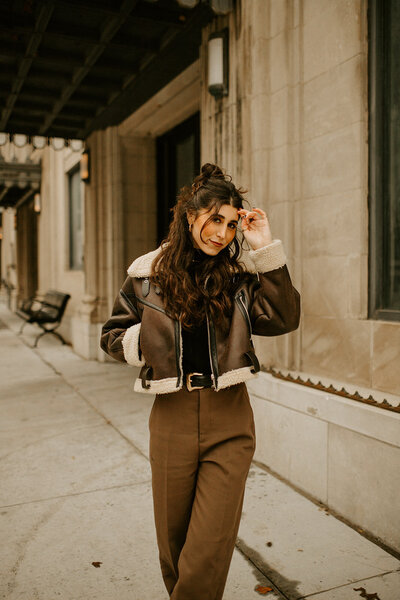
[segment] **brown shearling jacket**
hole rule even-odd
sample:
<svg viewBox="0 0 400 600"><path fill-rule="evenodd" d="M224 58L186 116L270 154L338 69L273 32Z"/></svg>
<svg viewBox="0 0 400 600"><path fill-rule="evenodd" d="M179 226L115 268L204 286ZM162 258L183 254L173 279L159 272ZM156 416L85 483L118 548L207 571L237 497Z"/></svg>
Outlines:
<svg viewBox="0 0 400 600"><path fill-rule="evenodd" d="M252 335L273 336L290 332L298 328L300 317L300 295L291 282L281 241L276 239L266 246L247 252L247 258L242 257L241 261L249 275L239 282L235 293L233 314L221 327L215 327L211 316L207 314L209 350L213 387L216 391L255 377L260 369L251 337ZM161 248L156 249L134 260L128 270L128 275L115 301L111 316L103 326L100 343L103 350L116 359L142 368L134 387L135 391L160 394L177 391L183 387L181 323L172 319L166 314L158 287L150 284L151 265Z"/></svg>

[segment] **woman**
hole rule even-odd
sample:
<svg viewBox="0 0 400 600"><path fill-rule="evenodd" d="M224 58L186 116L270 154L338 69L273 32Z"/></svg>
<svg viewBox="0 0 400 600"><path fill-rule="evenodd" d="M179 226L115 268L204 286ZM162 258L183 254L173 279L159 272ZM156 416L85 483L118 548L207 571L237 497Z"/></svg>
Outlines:
<svg viewBox="0 0 400 600"><path fill-rule="evenodd" d="M300 315L300 295L291 283L281 241L273 240L266 213L257 207L250 211L243 208L243 193L218 166L206 163L190 187L184 187L179 194L168 236L160 248L136 259L128 269L128 276L115 302L111 318L103 326L101 348L115 358L142 367L134 390L156 395L149 421L154 514L162 575L171 600L218 600L222 598L239 525L246 479L255 448L255 436L253 416L245 381L256 376L260 369L251 338L251 334L271 336L287 333L298 327ZM246 260L237 236L239 218L244 238L251 248Z"/></svg>

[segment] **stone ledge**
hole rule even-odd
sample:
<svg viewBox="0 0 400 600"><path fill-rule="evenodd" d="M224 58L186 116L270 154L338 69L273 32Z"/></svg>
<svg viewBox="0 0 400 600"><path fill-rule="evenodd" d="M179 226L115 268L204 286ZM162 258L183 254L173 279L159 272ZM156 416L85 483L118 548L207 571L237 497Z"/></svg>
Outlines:
<svg viewBox="0 0 400 600"><path fill-rule="evenodd" d="M256 398L269 401L304 414L310 417L334 424L400 448L400 414L388 411L337 395L278 379L267 373L261 372L257 378L247 383L249 393Z"/></svg>

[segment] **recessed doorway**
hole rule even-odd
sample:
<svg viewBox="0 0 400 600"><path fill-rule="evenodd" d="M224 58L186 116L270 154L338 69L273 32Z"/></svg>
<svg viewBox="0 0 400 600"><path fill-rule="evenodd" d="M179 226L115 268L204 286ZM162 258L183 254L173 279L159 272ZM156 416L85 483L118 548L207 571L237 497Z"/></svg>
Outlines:
<svg viewBox="0 0 400 600"><path fill-rule="evenodd" d="M177 195L182 186L190 184L194 176L200 172L200 111L169 131L157 138L157 241L159 245L167 234L172 215L171 210L176 203Z"/></svg>

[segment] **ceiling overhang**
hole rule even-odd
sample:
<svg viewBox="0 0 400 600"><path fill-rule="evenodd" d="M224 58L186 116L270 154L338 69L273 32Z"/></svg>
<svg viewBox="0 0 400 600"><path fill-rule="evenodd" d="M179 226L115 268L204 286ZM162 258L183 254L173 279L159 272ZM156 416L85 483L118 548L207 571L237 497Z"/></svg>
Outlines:
<svg viewBox="0 0 400 600"><path fill-rule="evenodd" d="M0 2L0 107L0 132L74 139L84 139L94 130L118 124L198 58L202 29L217 14L225 14L233 8L233 0L99 0L18 0L14 2Z"/></svg>

